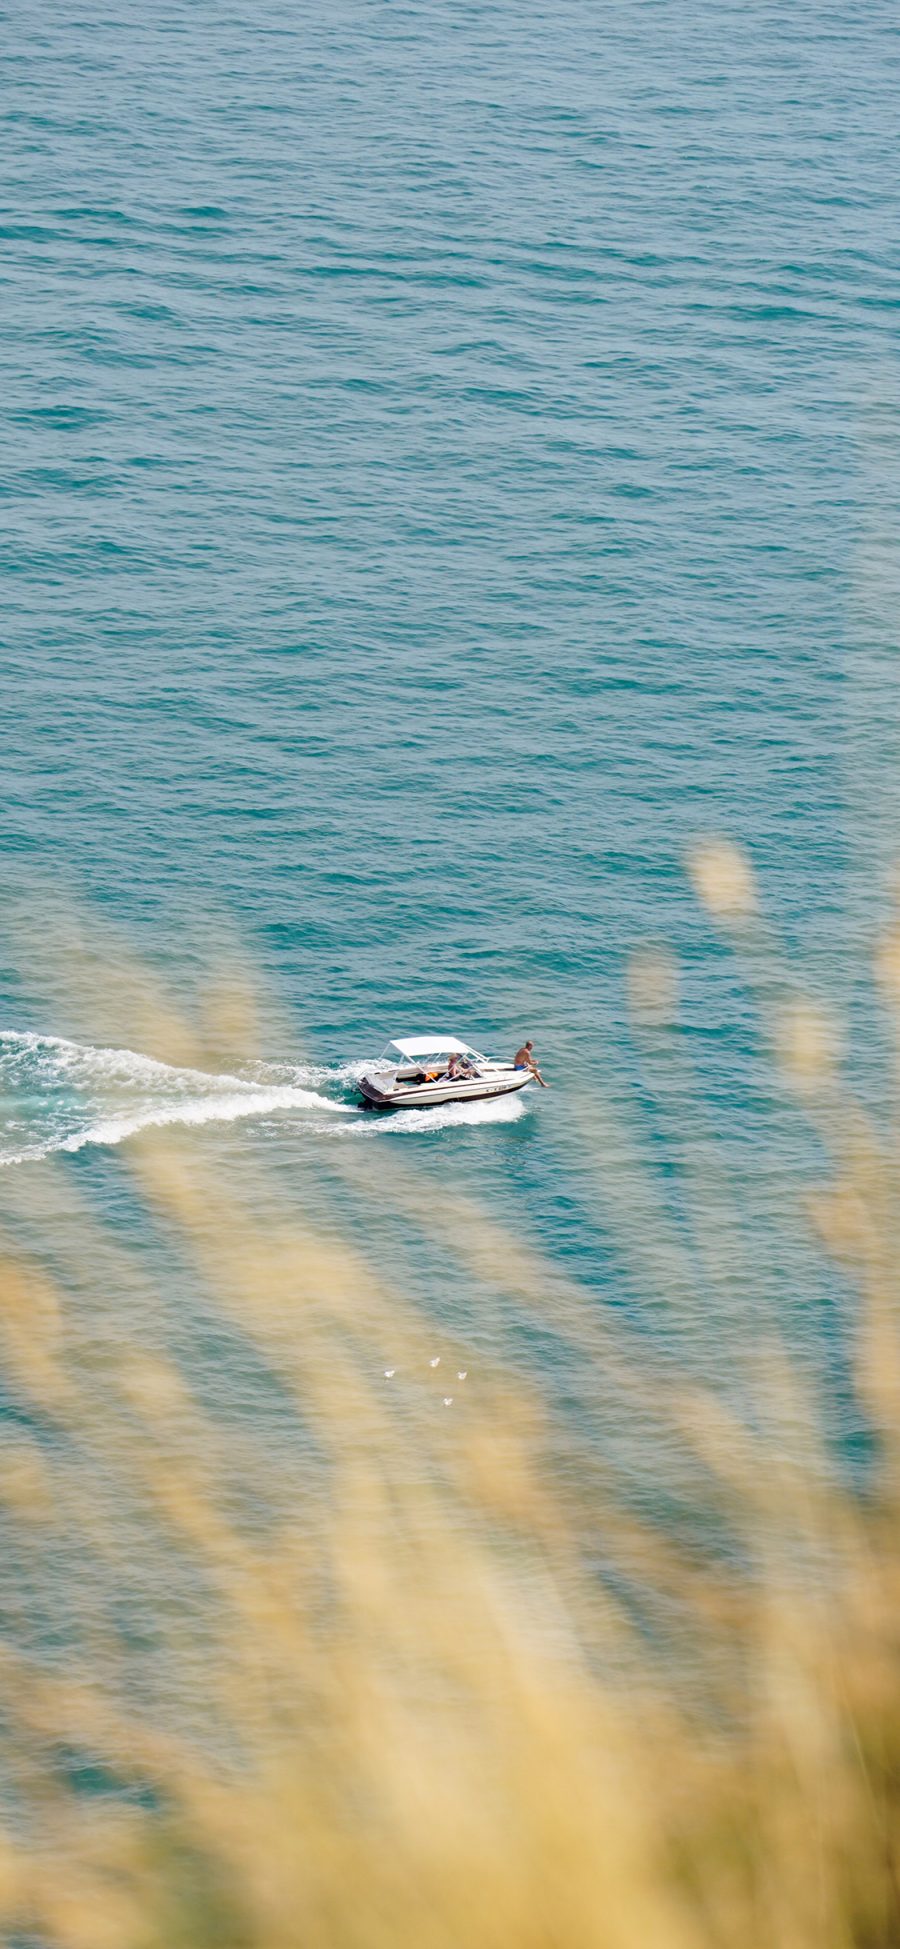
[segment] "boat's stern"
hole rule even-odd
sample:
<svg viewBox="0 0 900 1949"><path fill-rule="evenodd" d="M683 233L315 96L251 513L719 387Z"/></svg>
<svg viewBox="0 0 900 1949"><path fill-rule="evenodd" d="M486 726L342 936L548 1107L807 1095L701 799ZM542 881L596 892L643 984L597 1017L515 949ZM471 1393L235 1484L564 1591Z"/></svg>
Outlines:
<svg viewBox="0 0 900 1949"><path fill-rule="evenodd" d="M384 1071L373 1074L365 1074L358 1079L358 1089L365 1107L376 1108L389 1108L395 1098L397 1086L396 1073L391 1071Z"/></svg>

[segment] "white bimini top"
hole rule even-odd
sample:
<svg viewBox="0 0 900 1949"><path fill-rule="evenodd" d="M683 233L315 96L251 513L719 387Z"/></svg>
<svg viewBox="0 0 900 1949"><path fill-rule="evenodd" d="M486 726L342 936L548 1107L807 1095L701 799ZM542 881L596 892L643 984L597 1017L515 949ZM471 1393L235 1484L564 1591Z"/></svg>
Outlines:
<svg viewBox="0 0 900 1949"><path fill-rule="evenodd" d="M393 1040L384 1052L385 1057L398 1055L403 1059L413 1061L432 1055L443 1054L464 1054L477 1057L479 1052L452 1035L440 1033Z"/></svg>

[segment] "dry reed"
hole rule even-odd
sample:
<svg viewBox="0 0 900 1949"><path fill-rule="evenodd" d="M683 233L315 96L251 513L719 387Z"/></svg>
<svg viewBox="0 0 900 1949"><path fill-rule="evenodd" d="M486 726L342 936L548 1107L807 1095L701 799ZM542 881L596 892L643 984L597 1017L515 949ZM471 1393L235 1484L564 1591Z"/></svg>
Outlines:
<svg viewBox="0 0 900 1949"><path fill-rule="evenodd" d="M610 1457L622 1459L636 1411L660 1475L679 1484L698 1517L693 1539L630 1507L615 1468L578 1429L563 1430L534 1386L484 1367L447 1415L420 1309L299 1189L232 1167L215 1146L156 1134L129 1144L131 1190L155 1243L127 1246L62 1171L24 1169L8 1182L0 1312L0 1360L5 1396L0 1503L7 1569L0 1676L5 1759L0 1782L0 1913L7 1943L69 1949L661 1949L887 1949L899 1940L900 1643L896 1154L842 1094L825 1018L778 985L747 862L723 843L699 850L692 867L700 896L765 971L774 1040L832 1156L832 1176L811 1201L813 1223L860 1297L857 1386L872 1432L866 1480L847 1487L825 1449L811 1392L771 1336L743 1377L740 1404L631 1345L569 1280L457 1190L430 1216L480 1283L540 1319L555 1305L609 1412ZM201 1029L171 1018L145 973L130 986L125 970L116 999L124 1036L200 1065L247 1038L256 1006L237 984ZM185 1344L209 1317L276 1400L286 1467L195 1386ZM693 1258L664 1236L650 1262L653 1276L686 1284L700 1265L707 1300L738 1305L721 1184L705 1151L691 1190ZM651 955L634 969L633 1000L651 1036L666 1032L677 992L671 964ZM395 1171L392 1193L411 1219L422 1197L413 1172ZM896 943L878 959L888 1010L898 1009ZM653 1190L646 1177L634 1219L648 1248ZM207 1306L180 1324L167 1282ZM384 1386L384 1347L403 1343L404 1369Z"/></svg>

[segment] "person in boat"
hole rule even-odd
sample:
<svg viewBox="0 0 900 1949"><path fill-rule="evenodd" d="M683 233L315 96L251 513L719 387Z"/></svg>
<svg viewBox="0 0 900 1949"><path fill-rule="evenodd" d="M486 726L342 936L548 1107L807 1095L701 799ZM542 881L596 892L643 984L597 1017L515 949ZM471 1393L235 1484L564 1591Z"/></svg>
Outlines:
<svg viewBox="0 0 900 1949"><path fill-rule="evenodd" d="M459 1052L452 1052L448 1061L446 1075L448 1080L470 1079L477 1074L469 1058Z"/></svg>
<svg viewBox="0 0 900 1949"><path fill-rule="evenodd" d="M533 1042L529 1038L517 1051L514 1058L514 1065L516 1069L528 1068L539 1083L541 1087L549 1087L542 1076L533 1053Z"/></svg>

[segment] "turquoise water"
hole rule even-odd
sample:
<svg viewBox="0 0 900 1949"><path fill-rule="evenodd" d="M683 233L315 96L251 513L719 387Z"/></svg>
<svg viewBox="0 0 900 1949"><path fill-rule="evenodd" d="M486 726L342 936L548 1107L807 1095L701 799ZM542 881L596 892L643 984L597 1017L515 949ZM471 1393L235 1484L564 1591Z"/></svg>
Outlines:
<svg viewBox="0 0 900 1949"><path fill-rule="evenodd" d="M683 866L695 835L723 831L747 846L787 952L852 1015L896 830L895 605L898 45L893 7L660 0L535 4L124 7L13 8L5 47L2 295L4 796L0 856L8 915L28 914L27 953L14 929L0 975L2 1151L13 1174L65 1157L90 1196L113 1205L130 1134L150 1123L262 1148L277 1171L313 1154L327 1173L356 1148L389 1205L394 1172L414 1160L432 1197L459 1183L643 1325L660 1326L661 1294L615 1235L629 1132L670 1185L686 1120L643 1062L627 1024L626 962L642 941L668 941L680 959L685 1045L711 1130L738 1179L777 1203L810 1159L796 1110L772 1091L745 978L695 904ZM99 991L67 986L59 916L73 904L153 963L179 998L208 980L209 958L239 940L276 1004L279 1027L216 1075L131 1044ZM553 1088L497 1107L373 1123L354 1108L353 1067L395 1035L437 1025L506 1052L530 1032ZM819 1347L832 1302L794 1279L804 1250L786 1237L773 1245L763 1284L796 1343ZM663 1321L718 1372L726 1343L697 1282ZM472 1329L453 1271L408 1239L421 1304ZM576 1095L616 1105L589 1138L571 1122Z"/></svg>

